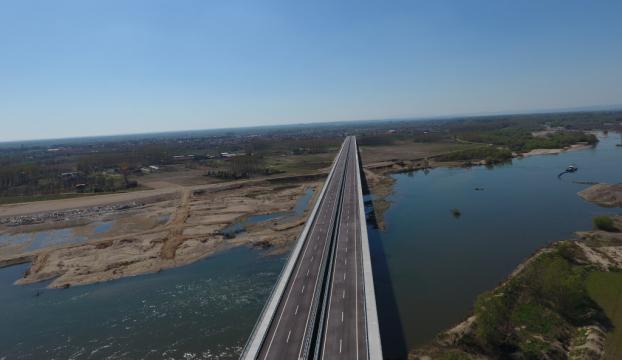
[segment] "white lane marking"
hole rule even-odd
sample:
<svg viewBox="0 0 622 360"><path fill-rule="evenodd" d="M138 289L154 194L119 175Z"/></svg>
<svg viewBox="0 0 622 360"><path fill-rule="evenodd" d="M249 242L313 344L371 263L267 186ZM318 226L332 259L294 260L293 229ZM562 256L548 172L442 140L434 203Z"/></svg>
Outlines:
<svg viewBox="0 0 622 360"><path fill-rule="evenodd" d="M290 338L291 332L291 328L288 333L287 340L286 338L286 343L288 343Z"/></svg>
<svg viewBox="0 0 622 360"><path fill-rule="evenodd" d="M345 290L343 290L342 297L342 299L345 299Z"/></svg>
<svg viewBox="0 0 622 360"><path fill-rule="evenodd" d="M306 319L303 335L301 339L305 339L309 321L311 313L311 311L308 311L307 314L307 321ZM317 275L316 280L312 294L311 303L312 304L314 300L317 286L319 282L319 275L318 277ZM302 341L300 346L298 358L302 358L302 352L304 348L304 341ZM322 255L321 255L323 259L323 257L326 251L327 246L324 246L323 248ZM330 232L327 232L327 233L324 240L325 245L327 242L328 236ZM331 213L334 213L335 209L334 205L331 209ZM345 168L344 171L344 176L340 179L344 182L345 172ZM329 306L329 317L330 315L330 304ZM332 289L331 292L332 294Z"/></svg>
<svg viewBox="0 0 622 360"><path fill-rule="evenodd" d="M346 246L345 251L347 254L347 249L348 249Z"/></svg>
<svg viewBox="0 0 622 360"><path fill-rule="evenodd" d="M295 282L298 277L298 274L302 266L303 261L312 239L313 234L318 223L319 223L325 208L323 206L318 209L317 217L317 221L314 221L312 228L309 233L308 233L310 237L304 246L304 250L300 259L300 263L296 269L296 271L292 285L289 289L283 308L279 316L276 326L269 343L264 360L266 360L270 352L271 346L277 333L277 329L279 328L283 315L291 294L293 290ZM305 329L305 334L303 334L303 339L306 334L306 327ZM322 253L323 255L325 252L325 247ZM307 317L307 324L308 322L309 313ZM333 206L331 210L334 210L334 206ZM328 186L327 187L327 191L329 191ZM317 286L317 279L316 284ZM334 199L333 202L334 205ZM301 349L302 352L302 346Z"/></svg>
<svg viewBox="0 0 622 360"><path fill-rule="evenodd" d="M341 315L341 321L343 324L344 320L344 313L342 310Z"/></svg>
<svg viewBox="0 0 622 360"><path fill-rule="evenodd" d="M299 307L299 305L297 305L295 311L294 315L297 315Z"/></svg>
<svg viewBox="0 0 622 360"><path fill-rule="evenodd" d="M308 278L310 271L310 269L308 269L306 275Z"/></svg>
<svg viewBox="0 0 622 360"><path fill-rule="evenodd" d="M344 261L344 265L347 265L347 257Z"/></svg>
<svg viewBox="0 0 622 360"><path fill-rule="evenodd" d="M330 321L331 313L332 301L329 301L328 310L328 315L326 321L327 325ZM321 357L324 358L326 347L326 340L328 336L324 336L322 347L322 353ZM333 298L332 296L335 289L335 281L332 281L330 288L330 292L329 299ZM341 235L337 239L335 254L339 254L340 241ZM330 276L334 280L336 276L337 266L334 266L332 273ZM343 220L344 213L343 215L343 211L339 216L339 221ZM325 334L328 334L328 326L325 330ZM341 351L341 339L340 341L340 353ZM345 298L345 289L343 295ZM338 259L335 259L335 263L336 261Z"/></svg>
<svg viewBox="0 0 622 360"><path fill-rule="evenodd" d="M357 261L357 245L362 244L362 237L360 233L360 224L357 226L360 220L358 216L355 222L355 234L354 238L355 244L354 257L355 261L354 265L355 269L355 335L356 359L358 360L359 356L358 322L358 269L359 261ZM356 241L357 237L357 234L359 234L360 241L358 242ZM358 206L358 196L356 203ZM355 183L355 188L357 185Z"/></svg>
<svg viewBox="0 0 622 360"><path fill-rule="evenodd" d="M346 274L344 271L344 275L343 278L345 282L346 279Z"/></svg>
<svg viewBox="0 0 622 360"><path fill-rule="evenodd" d="M301 293L304 293L305 285L303 285L301 291Z"/></svg>

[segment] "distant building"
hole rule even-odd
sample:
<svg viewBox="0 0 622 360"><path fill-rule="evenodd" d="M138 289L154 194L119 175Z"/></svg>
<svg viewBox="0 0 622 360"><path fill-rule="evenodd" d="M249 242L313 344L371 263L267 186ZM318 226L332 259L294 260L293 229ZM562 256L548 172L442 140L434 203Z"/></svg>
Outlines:
<svg viewBox="0 0 622 360"><path fill-rule="evenodd" d="M74 178L79 176L80 174L80 172L63 172L65 173L61 173L61 177L64 178Z"/></svg>
<svg viewBox="0 0 622 360"><path fill-rule="evenodd" d="M187 160L191 160L195 158L195 155L191 154L187 154L189 155L177 155L173 156L173 159L179 161Z"/></svg>

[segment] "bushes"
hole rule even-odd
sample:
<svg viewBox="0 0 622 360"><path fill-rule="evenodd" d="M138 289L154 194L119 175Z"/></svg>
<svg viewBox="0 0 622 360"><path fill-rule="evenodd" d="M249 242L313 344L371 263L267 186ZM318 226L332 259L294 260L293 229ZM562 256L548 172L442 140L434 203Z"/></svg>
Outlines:
<svg viewBox="0 0 622 360"><path fill-rule="evenodd" d="M618 230L615 226L613 221L609 216L603 215L602 216L598 216L593 218L593 223L596 228L600 230L611 232L617 232Z"/></svg>
<svg viewBox="0 0 622 360"><path fill-rule="evenodd" d="M520 152L526 152L534 149L541 148L549 149L552 148L563 148L581 142L585 142L589 144L596 144L598 141L595 135L576 131L564 131L553 133L549 135L541 137L534 137L529 129L512 127L484 132L471 132L462 134L461 138L468 141L484 143L488 143L500 146L505 146L513 151Z"/></svg>
<svg viewBox="0 0 622 360"><path fill-rule="evenodd" d="M580 326L596 319L600 311L589 297L585 285L586 271L584 267L574 265L556 251L541 255L530 263L524 271L497 290L479 295L475 305L475 314L477 319L475 325L475 339L477 344L489 354L493 355L518 351L530 358L556 357L558 350L553 344L570 342L569 333L573 326Z"/></svg>
<svg viewBox="0 0 622 360"><path fill-rule="evenodd" d="M506 148L500 148L493 146L485 146L471 149L462 150L439 156L434 159L440 161L458 161L481 160L485 160L488 164L503 162L512 158L512 152Z"/></svg>

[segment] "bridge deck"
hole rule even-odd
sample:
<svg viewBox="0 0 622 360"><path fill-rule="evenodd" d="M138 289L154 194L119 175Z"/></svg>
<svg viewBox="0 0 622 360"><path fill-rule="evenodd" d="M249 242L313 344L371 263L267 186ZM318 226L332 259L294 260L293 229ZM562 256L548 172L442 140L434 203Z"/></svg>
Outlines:
<svg viewBox="0 0 622 360"><path fill-rule="evenodd" d="M242 355L242 359L294 359L316 357L320 358L381 359L379 348L369 351L368 330L368 313L372 311L372 334L378 337L375 301L369 302L369 292L374 293L370 267L364 262L369 260L366 229L361 196L359 166L355 137L347 137L344 142L314 209L290 259ZM368 310L371 303L375 308Z"/></svg>

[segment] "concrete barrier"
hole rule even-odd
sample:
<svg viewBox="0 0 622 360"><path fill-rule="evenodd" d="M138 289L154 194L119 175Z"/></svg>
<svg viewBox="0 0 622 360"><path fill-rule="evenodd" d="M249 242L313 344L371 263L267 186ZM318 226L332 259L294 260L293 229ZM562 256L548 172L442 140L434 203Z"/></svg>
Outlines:
<svg viewBox="0 0 622 360"><path fill-rule="evenodd" d="M371 259L365 214L360 173L362 169L360 165L358 154L358 146L356 142L356 138L354 138L356 149L356 161L358 170L357 173L357 186L359 210L361 238L362 244L363 271L365 291L365 301L366 323L368 346L368 356L370 360L378 360L382 359L382 350L377 311Z"/></svg>
<svg viewBox="0 0 622 360"><path fill-rule="evenodd" d="M302 248L307 238L308 232L315 219L319 206L323 200L326 189L333 176L337 162L344 148L344 142L334 160L329 174L316 201L313 209L298 239L294 248L289 256L276 284L271 293L266 304L263 309L258 320L253 329L240 358L244 360L253 360L257 358L263 342L268 332L269 327L275 315L279 303L294 268L298 259Z"/></svg>

